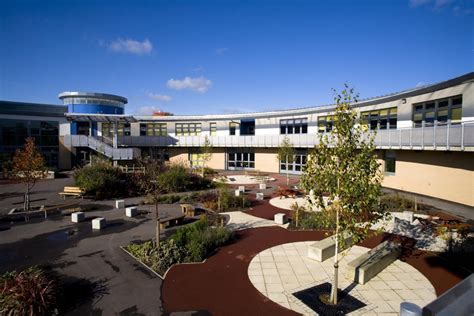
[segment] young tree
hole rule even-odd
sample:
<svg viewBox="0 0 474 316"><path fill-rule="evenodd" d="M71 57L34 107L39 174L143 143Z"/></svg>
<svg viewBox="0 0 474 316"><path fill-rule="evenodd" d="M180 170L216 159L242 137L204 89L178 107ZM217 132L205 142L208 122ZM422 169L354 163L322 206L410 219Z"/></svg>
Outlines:
<svg viewBox="0 0 474 316"><path fill-rule="evenodd" d="M38 180L46 177L46 170L44 158L36 147L34 138L28 137L26 141L24 148L17 150L13 159L13 171L15 176L26 185L26 192L24 198L24 210L26 211L30 210L30 195L31 191Z"/></svg>
<svg viewBox="0 0 474 316"><path fill-rule="evenodd" d="M311 153L301 179L302 186L308 193L312 189L316 198L309 199L309 203L318 205L325 216L325 223L335 236L336 246L334 261L334 277L331 292L328 300L329 304L337 304L339 251L346 249L366 238L370 233L369 228L376 222L385 216L385 212L378 207L378 200L381 193L382 174L375 153L374 139L375 135L366 133L366 128L360 124L355 111L351 108L351 104L357 102L357 95L346 85L340 94L335 93L335 101L337 105L334 117L334 125L332 130L328 133L320 135L319 143ZM325 206L322 196L325 192L329 193L330 206ZM349 235L353 237L346 245L345 238Z"/></svg>
<svg viewBox="0 0 474 316"><path fill-rule="evenodd" d="M286 166L287 186L289 185L289 175L288 164L290 164L294 162L295 155L296 153L294 148L293 145L287 135L285 137L279 147L277 153L277 158L279 162L286 161L287 165Z"/></svg>
<svg viewBox="0 0 474 316"><path fill-rule="evenodd" d="M160 186L158 181L158 177L163 171L163 166L162 162L155 160L144 162L145 169L143 174L139 175L139 185L143 192L150 197L155 206L155 218L156 222L155 231L156 247L158 251L160 242L160 236L161 232L160 229L159 202L159 198L162 192L162 188Z"/></svg>
<svg viewBox="0 0 474 316"><path fill-rule="evenodd" d="M211 160L213 153L213 148L212 144L209 139L207 135L205 136L205 140L203 146L202 148L201 146L201 150L202 168L202 176L203 178L205 174L205 170L207 163Z"/></svg>

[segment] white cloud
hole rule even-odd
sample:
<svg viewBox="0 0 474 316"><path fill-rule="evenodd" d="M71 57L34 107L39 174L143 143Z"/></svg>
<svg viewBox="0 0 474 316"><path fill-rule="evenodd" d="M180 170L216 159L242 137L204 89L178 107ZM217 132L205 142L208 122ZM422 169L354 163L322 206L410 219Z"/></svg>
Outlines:
<svg viewBox="0 0 474 316"><path fill-rule="evenodd" d="M157 107L153 106L141 106L136 112L136 114L141 115L153 115L154 112L158 112L162 110L161 109Z"/></svg>
<svg viewBox="0 0 474 316"><path fill-rule="evenodd" d="M186 89L202 93L206 92L212 85L212 81L203 77L191 78L193 77L185 77L185 78L181 80L177 79L172 79L168 80L167 85L168 88L178 90L182 90Z"/></svg>
<svg viewBox="0 0 474 316"><path fill-rule="evenodd" d="M112 41L107 44L108 49L114 52L129 53L139 55L149 55L153 49L153 45L147 38L141 42L136 40L130 39L123 39L119 38L118 40Z"/></svg>
<svg viewBox="0 0 474 316"><path fill-rule="evenodd" d="M172 100L172 98L171 97L167 95L157 94L150 92L149 94L148 92L148 97L155 100L159 101L163 101L168 102Z"/></svg>
<svg viewBox="0 0 474 316"><path fill-rule="evenodd" d="M196 72L201 72L205 70L206 69L202 66L197 66L199 67L196 67L192 69L191 70L191 71Z"/></svg>
<svg viewBox="0 0 474 316"><path fill-rule="evenodd" d="M215 52L217 53L215 54L221 55L223 54L229 50L229 48L224 47L222 48L217 48Z"/></svg>
<svg viewBox="0 0 474 316"><path fill-rule="evenodd" d="M430 2L432 0L410 0L409 2L411 7L418 7L426 4Z"/></svg>
<svg viewBox="0 0 474 316"><path fill-rule="evenodd" d="M451 0L436 0L435 3L435 9L439 9L443 7L453 1Z"/></svg>
<svg viewBox="0 0 474 316"><path fill-rule="evenodd" d="M428 85L428 83L426 82L421 81L416 84L416 88L422 87Z"/></svg>

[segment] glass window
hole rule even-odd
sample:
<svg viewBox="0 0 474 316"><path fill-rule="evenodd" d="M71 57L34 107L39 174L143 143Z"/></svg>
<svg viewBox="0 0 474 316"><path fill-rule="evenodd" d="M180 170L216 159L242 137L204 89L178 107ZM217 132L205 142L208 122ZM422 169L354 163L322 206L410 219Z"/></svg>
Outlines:
<svg viewBox="0 0 474 316"><path fill-rule="evenodd" d="M413 105L414 112L413 115L413 121L414 127L428 126L434 126L435 124L444 125L449 123L454 124L460 123L462 118L462 96L455 96L450 98L431 101Z"/></svg>
<svg viewBox="0 0 474 316"><path fill-rule="evenodd" d="M217 133L217 128L216 123L210 123L210 136L215 136Z"/></svg>
<svg viewBox="0 0 474 316"><path fill-rule="evenodd" d="M280 134L307 134L308 126L307 122L307 118L302 118L298 119L288 119L280 120Z"/></svg>
<svg viewBox="0 0 474 316"><path fill-rule="evenodd" d="M391 151L387 151L386 153L385 151L385 172L394 174L396 170L396 157L395 152Z"/></svg>
<svg viewBox="0 0 474 316"><path fill-rule="evenodd" d="M227 153L227 168L229 169L240 168L255 168L255 154L248 149L233 149L232 151Z"/></svg>
<svg viewBox="0 0 474 316"><path fill-rule="evenodd" d="M237 123L231 122L229 124L229 134L232 135L236 135L236 131Z"/></svg>
<svg viewBox="0 0 474 316"><path fill-rule="evenodd" d="M201 123L176 123L175 126L175 130L176 136L195 136L200 135L201 131Z"/></svg>
<svg viewBox="0 0 474 316"><path fill-rule="evenodd" d="M370 127L370 130L383 129L396 129L397 123L397 107L392 107L394 108L390 108L370 111L366 111L361 113L361 124Z"/></svg>

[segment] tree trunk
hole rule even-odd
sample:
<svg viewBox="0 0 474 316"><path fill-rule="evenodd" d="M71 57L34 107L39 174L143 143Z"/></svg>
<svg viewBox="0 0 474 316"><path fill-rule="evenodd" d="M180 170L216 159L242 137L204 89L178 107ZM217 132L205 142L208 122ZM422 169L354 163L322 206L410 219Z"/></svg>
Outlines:
<svg viewBox="0 0 474 316"><path fill-rule="evenodd" d="M28 183L27 186L25 187L27 187L24 200L24 211L29 211L30 207L30 187Z"/></svg>
<svg viewBox="0 0 474 316"><path fill-rule="evenodd" d="M156 225L156 237L155 235L156 241L156 245L157 251L159 250L160 240L160 221L159 217L158 202L155 202L155 207Z"/></svg>
<svg viewBox="0 0 474 316"><path fill-rule="evenodd" d="M289 186L289 178L288 163L289 165L288 160L288 156L286 156L286 163L287 161L286 168L287 182L287 186Z"/></svg>
<svg viewBox="0 0 474 316"><path fill-rule="evenodd" d="M339 205L337 205L336 214L336 225L335 242L335 246L334 267L334 276L331 291L330 300L331 304L336 305L338 300L337 294L338 290L338 262L339 240Z"/></svg>

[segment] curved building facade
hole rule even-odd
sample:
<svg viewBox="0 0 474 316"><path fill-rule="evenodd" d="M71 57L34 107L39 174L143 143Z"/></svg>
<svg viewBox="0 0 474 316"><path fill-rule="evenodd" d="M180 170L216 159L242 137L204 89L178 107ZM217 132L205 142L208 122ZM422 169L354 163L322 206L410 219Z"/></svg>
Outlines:
<svg viewBox="0 0 474 316"><path fill-rule="evenodd" d="M71 112L66 115L72 126L77 123L77 135L72 135L66 140L72 147L99 152L116 161L129 161L141 156L174 161L186 161L192 168L201 165L203 160L200 149L207 139L213 144L213 155L207 165L215 169L234 170L257 170L265 172L302 173L311 149L318 144L320 134L328 133L332 128L335 105L313 107L252 113L212 115L148 116L98 114ZM474 207L474 74L473 72L438 83L360 101L352 105L370 132L376 132L375 143L381 167L385 174L383 185L387 188L436 198ZM282 141L287 136L298 153L293 161L278 161L276 152ZM97 130L78 129L89 124ZM103 141L112 139L108 146Z"/></svg>
<svg viewBox="0 0 474 316"><path fill-rule="evenodd" d="M62 92L57 96L62 100L64 105L68 107L68 113L87 114L124 115L125 104L129 103L126 98L119 96L110 94L87 92ZM71 125L71 135L83 135L87 133L93 136L98 136L97 123L95 122L73 122Z"/></svg>

